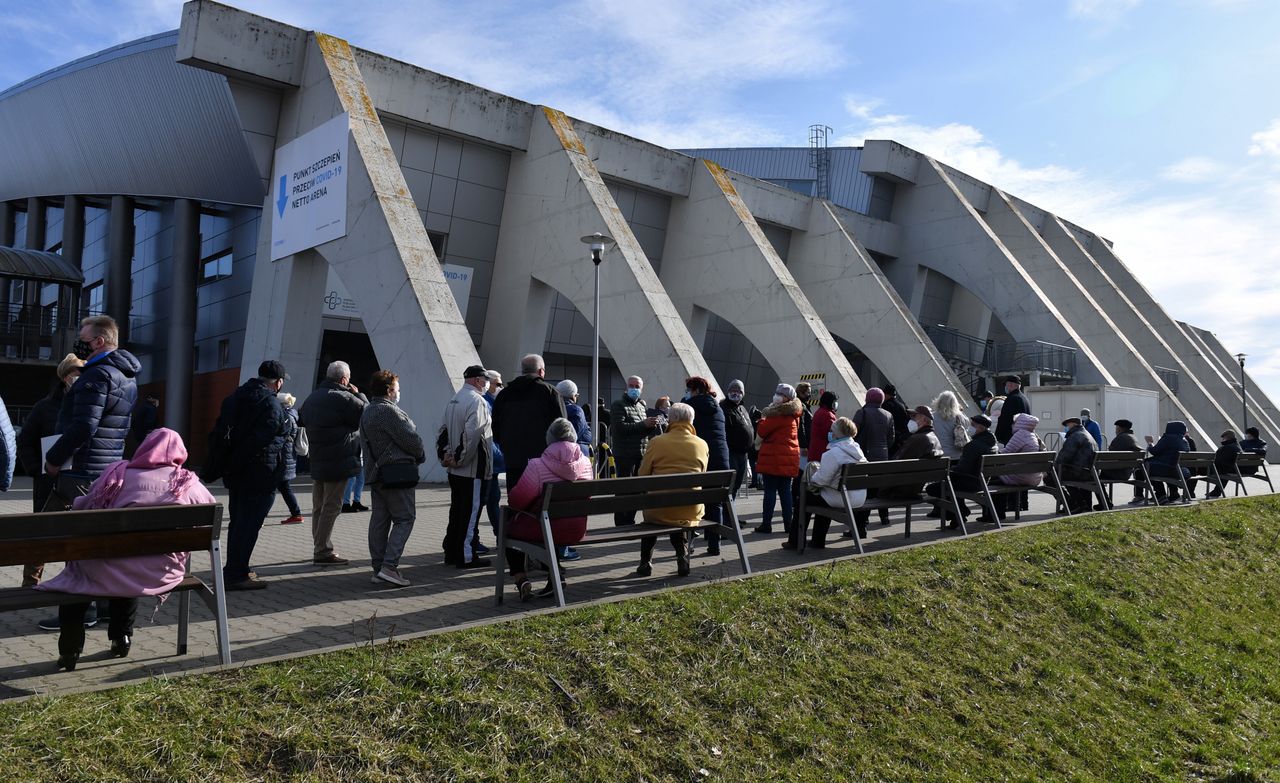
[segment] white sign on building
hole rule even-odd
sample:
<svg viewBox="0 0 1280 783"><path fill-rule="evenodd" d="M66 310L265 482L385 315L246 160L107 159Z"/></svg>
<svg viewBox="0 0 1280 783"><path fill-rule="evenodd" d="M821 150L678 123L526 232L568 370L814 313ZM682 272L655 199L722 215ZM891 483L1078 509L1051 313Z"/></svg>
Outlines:
<svg viewBox="0 0 1280 783"><path fill-rule="evenodd" d="M355 300L343 284L337 274L331 268L328 270L322 314L329 316L352 318L361 318L360 311ZM465 320L474 270L470 267L453 264L443 264L442 271L458 306L461 315Z"/></svg>
<svg viewBox="0 0 1280 783"><path fill-rule="evenodd" d="M272 185L271 261L276 260L346 235L348 148L349 123L347 114L341 114L278 149L275 154Z"/></svg>

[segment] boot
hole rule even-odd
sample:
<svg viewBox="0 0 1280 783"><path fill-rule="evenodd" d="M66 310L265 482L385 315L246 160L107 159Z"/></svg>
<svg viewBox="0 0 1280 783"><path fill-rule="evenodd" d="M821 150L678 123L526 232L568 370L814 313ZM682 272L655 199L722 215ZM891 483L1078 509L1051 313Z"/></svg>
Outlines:
<svg viewBox="0 0 1280 783"><path fill-rule="evenodd" d="M635 572L636 575L646 577L652 575L652 568L651 564L653 552L656 541L656 537L646 537L641 540L640 562Z"/></svg>
<svg viewBox="0 0 1280 783"><path fill-rule="evenodd" d="M683 577L688 576L690 572L690 554L686 537L682 533L673 535L673 543L676 551L677 569L678 576Z"/></svg>

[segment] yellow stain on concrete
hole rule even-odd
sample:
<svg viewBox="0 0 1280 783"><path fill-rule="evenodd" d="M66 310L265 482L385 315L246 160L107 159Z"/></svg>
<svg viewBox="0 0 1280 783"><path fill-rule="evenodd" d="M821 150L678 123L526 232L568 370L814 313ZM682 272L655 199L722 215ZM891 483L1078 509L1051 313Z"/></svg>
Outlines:
<svg viewBox="0 0 1280 783"><path fill-rule="evenodd" d="M543 111L549 123L556 134L565 150L587 155L585 147L573 128L572 123L565 113L550 107L542 106Z"/></svg>
<svg viewBox="0 0 1280 783"><path fill-rule="evenodd" d="M708 170L719 187L726 196L735 197L739 196L726 171L718 164L709 160L703 159L702 162Z"/></svg>

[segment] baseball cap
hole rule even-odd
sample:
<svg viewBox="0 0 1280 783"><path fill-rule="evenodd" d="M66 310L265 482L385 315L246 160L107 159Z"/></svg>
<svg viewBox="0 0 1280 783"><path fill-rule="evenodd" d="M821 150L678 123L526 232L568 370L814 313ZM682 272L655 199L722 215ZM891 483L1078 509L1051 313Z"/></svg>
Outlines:
<svg viewBox="0 0 1280 783"><path fill-rule="evenodd" d="M487 380L487 371L481 365L473 365L466 368L463 375L464 379L468 379L480 377L485 377Z"/></svg>
<svg viewBox="0 0 1280 783"><path fill-rule="evenodd" d="M282 363L276 360L266 360L259 365L257 376L261 378L269 380L289 380L290 377Z"/></svg>

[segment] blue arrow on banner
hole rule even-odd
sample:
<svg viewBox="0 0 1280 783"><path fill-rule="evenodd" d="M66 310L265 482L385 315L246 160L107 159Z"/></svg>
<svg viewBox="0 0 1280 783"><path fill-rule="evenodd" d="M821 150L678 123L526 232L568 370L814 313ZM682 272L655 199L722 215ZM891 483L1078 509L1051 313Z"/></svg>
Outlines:
<svg viewBox="0 0 1280 783"><path fill-rule="evenodd" d="M287 203L287 196L286 192L287 182L287 176L281 176L278 192L277 207L280 216L282 219Z"/></svg>

